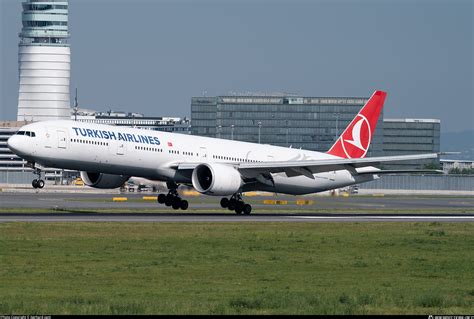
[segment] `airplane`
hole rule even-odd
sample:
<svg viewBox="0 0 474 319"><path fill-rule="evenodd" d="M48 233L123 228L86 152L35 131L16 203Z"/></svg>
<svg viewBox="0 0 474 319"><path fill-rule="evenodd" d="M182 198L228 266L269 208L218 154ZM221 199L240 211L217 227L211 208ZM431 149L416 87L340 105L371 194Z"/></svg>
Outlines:
<svg viewBox="0 0 474 319"><path fill-rule="evenodd" d="M45 166L79 171L85 184L93 188L110 189L120 187L132 176L166 182L168 194L160 193L157 199L160 204L183 210L188 209L188 202L180 197L177 191L179 185L191 186L200 193L215 196L222 196L220 205L238 214L251 214L252 206L242 200L242 193L250 191L263 191L295 195L315 193L367 182L377 179L383 174L407 173L414 170L385 170L374 167L387 162L437 158L437 153L393 156L366 157L387 92L376 90L367 102L326 153L313 151L238 141L187 135L64 120L35 122L24 126L8 140L8 146L13 152L27 161L39 178L32 181L33 188L44 188L44 182L41 178L41 171ZM434 172L417 170L414 172Z"/></svg>

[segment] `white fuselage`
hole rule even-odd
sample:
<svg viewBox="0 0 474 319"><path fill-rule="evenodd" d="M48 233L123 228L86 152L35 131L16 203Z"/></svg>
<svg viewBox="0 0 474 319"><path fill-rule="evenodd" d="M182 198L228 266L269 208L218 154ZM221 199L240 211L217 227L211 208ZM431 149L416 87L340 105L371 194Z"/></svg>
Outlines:
<svg viewBox="0 0 474 319"><path fill-rule="evenodd" d="M61 120L38 122L24 126L22 130L35 131L35 137L16 135L10 138L9 145L17 154L29 161L48 167L109 174L143 177L153 180L170 181L191 185L190 177L182 174L172 165L179 163L224 163L228 165L236 165L240 163L259 162L333 159L337 157L325 153L267 145L220 139L115 126ZM374 179L374 175L362 175L352 174L347 169L314 174L314 179L302 175L289 177L284 173L272 174L274 186L261 183L254 183L250 186L244 187L243 191L260 190L291 194L302 194L313 193L368 181Z"/></svg>

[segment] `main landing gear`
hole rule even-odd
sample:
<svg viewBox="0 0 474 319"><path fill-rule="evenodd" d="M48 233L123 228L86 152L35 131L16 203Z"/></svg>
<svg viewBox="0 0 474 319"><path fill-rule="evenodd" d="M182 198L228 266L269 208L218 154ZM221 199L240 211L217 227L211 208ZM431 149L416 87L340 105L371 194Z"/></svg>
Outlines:
<svg viewBox="0 0 474 319"><path fill-rule="evenodd" d="M170 189L169 190L168 194L159 194L157 198L159 204L164 204L167 206L171 206L172 208L176 210L180 209L185 210L187 209L189 205L187 200L181 199L177 191L177 185L173 183L172 187L167 187Z"/></svg>
<svg viewBox="0 0 474 319"><path fill-rule="evenodd" d="M235 211L238 215L243 213L247 215L249 215L250 214L252 209L251 205L244 202L240 193L235 193L230 199L226 198L222 198L220 202L222 208L227 208L231 211Z"/></svg>
<svg viewBox="0 0 474 319"><path fill-rule="evenodd" d="M44 180L41 179L41 170L36 168L34 172L34 174L38 176L38 179L34 179L32 182L32 187L36 189L39 188L41 189L44 188L45 184Z"/></svg>

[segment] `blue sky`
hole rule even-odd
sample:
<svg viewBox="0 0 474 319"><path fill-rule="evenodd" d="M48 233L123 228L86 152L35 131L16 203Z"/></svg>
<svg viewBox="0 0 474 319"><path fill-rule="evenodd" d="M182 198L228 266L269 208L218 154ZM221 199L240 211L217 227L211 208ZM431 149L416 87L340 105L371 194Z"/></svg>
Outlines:
<svg viewBox="0 0 474 319"><path fill-rule="evenodd" d="M141 112L151 116L189 116L191 96L228 94L232 92L288 92L308 96L370 96L375 89L387 90L388 94L384 112L386 118L440 118L442 132L474 129L473 72L473 2L465 0L437 1L262 1L223 0L219 1L70 0L70 24L72 56L71 91L78 87L80 105L87 108ZM18 33L21 29L21 0L0 0L1 38L0 119L15 119L18 94L17 54L18 50Z"/></svg>

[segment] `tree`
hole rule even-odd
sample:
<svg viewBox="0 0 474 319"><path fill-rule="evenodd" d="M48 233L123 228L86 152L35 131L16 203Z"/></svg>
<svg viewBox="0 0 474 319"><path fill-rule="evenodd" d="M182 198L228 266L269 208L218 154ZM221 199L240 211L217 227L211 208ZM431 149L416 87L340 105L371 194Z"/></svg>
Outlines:
<svg viewBox="0 0 474 319"><path fill-rule="evenodd" d="M424 169L433 170L440 170L441 168L441 166L437 163L429 163L424 165Z"/></svg>
<svg viewBox="0 0 474 319"><path fill-rule="evenodd" d="M464 168L462 169L458 168L453 168L449 170L448 174L455 174L470 175L474 174L474 169L472 168Z"/></svg>

